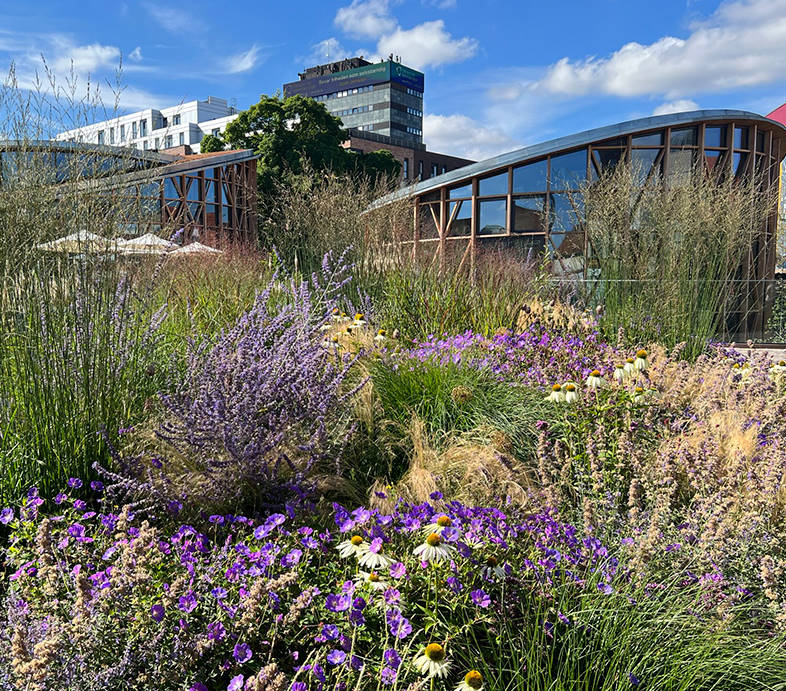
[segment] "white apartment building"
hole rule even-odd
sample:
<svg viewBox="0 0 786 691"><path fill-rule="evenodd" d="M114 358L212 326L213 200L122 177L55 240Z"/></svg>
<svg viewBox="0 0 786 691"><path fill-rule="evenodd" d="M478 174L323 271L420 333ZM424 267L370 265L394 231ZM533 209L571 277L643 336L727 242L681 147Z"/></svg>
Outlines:
<svg viewBox="0 0 786 691"><path fill-rule="evenodd" d="M202 137L207 134L218 134L224 131L227 124L237 117L237 108L228 105L225 99L210 96L206 101L195 100L159 110L147 109L60 133L54 138L59 141L68 141L115 146L131 146L141 150L163 150L188 144L194 153L199 153Z"/></svg>

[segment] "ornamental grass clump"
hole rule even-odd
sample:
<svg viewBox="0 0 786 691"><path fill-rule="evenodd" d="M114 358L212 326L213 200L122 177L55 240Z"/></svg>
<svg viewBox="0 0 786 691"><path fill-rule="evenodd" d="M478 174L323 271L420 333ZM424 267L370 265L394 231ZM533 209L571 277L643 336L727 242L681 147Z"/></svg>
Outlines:
<svg viewBox="0 0 786 691"><path fill-rule="evenodd" d="M66 491L60 495L57 518L39 514L39 495L33 488L3 529L11 531L0 623L0 690L139 689L355 689L404 688L427 679L432 688L570 688L579 677L584 688L610 691L625 688L631 675L655 689L740 690L778 688L786 663L783 634L775 631L754 590L741 592L717 577L717 569L691 580L676 574L645 584L633 579L623 539L605 543L544 511L527 513L444 501L438 493L420 505L399 502L390 513L334 505L329 523L312 514L274 513L256 521L237 514L215 514L196 524L149 520L129 508L98 501L99 512L88 510ZM418 550L426 526L441 525L440 545L450 546L450 558L432 560ZM350 535L368 548L338 559L336 545ZM380 570L362 571L359 563L374 550L389 557Z"/></svg>
<svg viewBox="0 0 786 691"><path fill-rule="evenodd" d="M135 493L157 497L161 506L177 500L194 510L258 511L266 507L282 507L287 501L302 500L316 488L322 476L339 475L341 450L351 429L350 404L365 380L349 376L358 357L329 352L322 345L322 326L328 322L338 294L349 280L349 267L341 256L335 261L327 255L320 274L300 283L275 274L256 298L253 307L214 340L208 339L195 345L189 354L184 379L160 396L163 420L156 430L158 446L131 461L125 461L140 482Z"/></svg>

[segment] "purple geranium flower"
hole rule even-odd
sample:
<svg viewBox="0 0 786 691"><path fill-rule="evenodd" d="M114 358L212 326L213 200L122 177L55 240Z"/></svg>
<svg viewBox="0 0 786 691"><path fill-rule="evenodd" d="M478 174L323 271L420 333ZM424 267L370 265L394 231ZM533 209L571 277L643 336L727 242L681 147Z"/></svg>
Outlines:
<svg viewBox="0 0 786 691"><path fill-rule="evenodd" d="M390 567L390 574L392 578L400 579L405 577L407 572L406 567L402 562L394 562Z"/></svg>
<svg viewBox="0 0 786 691"><path fill-rule="evenodd" d="M100 481L91 481L90 486L93 491L100 492L104 489L104 484Z"/></svg>
<svg viewBox="0 0 786 691"><path fill-rule="evenodd" d="M226 630L222 623L218 621L209 624L207 628L208 638L211 640L222 640L226 634Z"/></svg>
<svg viewBox="0 0 786 691"><path fill-rule="evenodd" d="M394 669L398 669L401 663L401 658L397 651L393 648L389 648L384 651L383 655L383 659L385 663Z"/></svg>
<svg viewBox="0 0 786 691"><path fill-rule="evenodd" d="M68 479L67 483L68 487L74 489L78 489L82 487L82 480L75 477L73 477Z"/></svg>
<svg viewBox="0 0 786 691"><path fill-rule="evenodd" d="M347 594L339 596L334 594L329 594L326 599L326 608L333 612L338 612L348 610L351 604L351 596Z"/></svg>
<svg viewBox="0 0 786 691"><path fill-rule="evenodd" d="M338 649L334 649L328 653L326 660L333 665L339 665L343 663L346 659L346 653L342 650Z"/></svg>
<svg viewBox="0 0 786 691"><path fill-rule="evenodd" d="M159 623L162 621L165 615L165 610L162 604L156 604L151 607L151 616L153 620Z"/></svg>
<svg viewBox="0 0 786 691"><path fill-rule="evenodd" d="M197 604L197 599L193 591L189 591L186 595L179 597L179 609L186 613L190 613L196 608Z"/></svg>
<svg viewBox="0 0 786 691"><path fill-rule="evenodd" d="M482 608L487 608L491 604L491 600L488 594L484 590L480 589L476 589L471 592L470 596L473 602L478 606Z"/></svg>
<svg viewBox="0 0 786 691"><path fill-rule="evenodd" d="M196 683L192 685L189 689L189 691L209 691L207 687L208 686L206 686L200 682L196 682Z"/></svg>
<svg viewBox="0 0 786 691"><path fill-rule="evenodd" d="M12 508L4 508L0 513L0 524L8 525L13 519L14 517L14 512Z"/></svg>
<svg viewBox="0 0 786 691"><path fill-rule="evenodd" d="M239 663L244 663L248 661L252 658L252 652L249 646L245 643L239 643L234 646L233 655L234 659Z"/></svg>
<svg viewBox="0 0 786 691"><path fill-rule="evenodd" d="M241 674L232 678L227 688L227 691L241 691L243 687L244 681L244 676Z"/></svg>
<svg viewBox="0 0 786 691"><path fill-rule="evenodd" d="M605 594L608 595L612 594L614 591L613 587L607 583L599 583L597 586L598 590L599 590Z"/></svg>
<svg viewBox="0 0 786 691"><path fill-rule="evenodd" d="M407 637L412 631L412 627L409 621L402 614L400 610L393 608L387 611L386 618L391 633L396 637L402 639Z"/></svg>

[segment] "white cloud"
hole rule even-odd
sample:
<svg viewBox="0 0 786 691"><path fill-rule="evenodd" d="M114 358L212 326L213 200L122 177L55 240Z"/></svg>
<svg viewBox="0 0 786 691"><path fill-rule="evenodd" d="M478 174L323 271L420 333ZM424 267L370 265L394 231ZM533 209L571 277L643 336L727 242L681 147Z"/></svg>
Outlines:
<svg viewBox="0 0 786 691"><path fill-rule="evenodd" d="M486 126L462 114L446 115L425 114L423 122L424 138L429 150L445 153L475 160L482 160L519 147L519 143L500 130L493 127Z"/></svg>
<svg viewBox="0 0 786 691"><path fill-rule="evenodd" d="M133 51L130 52L128 56L130 60L137 61L142 61L142 55L141 46L136 46Z"/></svg>
<svg viewBox="0 0 786 691"><path fill-rule="evenodd" d="M443 19L423 23L407 30L399 27L391 34L382 37L378 44L378 52L382 55L392 54L401 56L403 63L418 69L463 61L475 55L479 46L475 39L467 37L455 39L446 31Z"/></svg>
<svg viewBox="0 0 786 691"><path fill-rule="evenodd" d="M316 64L321 64L342 59L348 56L347 51L338 39L331 37L313 45L310 55L306 59L309 65Z"/></svg>
<svg viewBox="0 0 786 691"><path fill-rule="evenodd" d="M439 9L451 9L457 7L457 0L423 0L423 3L429 5L437 7Z"/></svg>
<svg viewBox="0 0 786 691"><path fill-rule="evenodd" d="M185 33L192 33L195 31L204 31L207 27L206 23L202 20L192 16L180 8L167 7L150 3L144 3L145 8L153 19L163 28L168 31L176 34Z"/></svg>
<svg viewBox="0 0 786 691"><path fill-rule="evenodd" d="M680 99L673 101L662 103L653 110L653 115L661 115L699 110L699 107L697 103L688 99Z"/></svg>
<svg viewBox="0 0 786 691"><path fill-rule="evenodd" d="M786 70L786 0L737 0L723 4L707 20L693 24L687 38L665 36L650 44L627 43L609 56L575 60L565 57L550 67L537 86L548 92L570 96L599 93L625 97L648 95L663 95L672 100L698 93L717 92L769 83L782 78Z"/></svg>
<svg viewBox="0 0 786 691"><path fill-rule="evenodd" d="M350 5L339 9L334 20L335 26L348 35L358 38L367 38L376 39L395 30L397 26L396 20L392 16L390 12L389 0L354 0Z"/></svg>
<svg viewBox="0 0 786 691"><path fill-rule="evenodd" d="M95 44L76 46L65 40L59 41L61 50L51 63L56 71L68 72L72 67L76 73L91 73L101 69L118 67L121 53L118 47Z"/></svg>
<svg viewBox="0 0 786 691"><path fill-rule="evenodd" d="M254 44L246 51L240 52L225 59L222 64L225 72L231 74L247 72L253 69L257 64L259 60L259 55L260 49L258 45Z"/></svg>

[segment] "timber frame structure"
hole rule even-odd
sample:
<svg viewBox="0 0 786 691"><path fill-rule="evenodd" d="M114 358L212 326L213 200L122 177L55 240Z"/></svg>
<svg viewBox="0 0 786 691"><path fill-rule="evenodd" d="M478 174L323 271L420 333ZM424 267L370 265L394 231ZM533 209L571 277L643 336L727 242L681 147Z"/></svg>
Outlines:
<svg viewBox="0 0 786 691"><path fill-rule="evenodd" d="M772 192L780 183L780 163L786 153L786 126L754 113L735 110L704 110L638 119L545 142L464 167L395 192L375 202L374 207L408 196L412 203L412 258L428 260L443 268L448 257L460 259L459 266L474 266L478 246L501 246L517 254L549 250L555 275L584 277L584 257L588 256L587 240L572 211L571 202L579 186L622 161L632 162L642 173L642 183L658 175L666 181L702 166L704 170L722 174L726 180L756 176L762 192ZM738 337L762 332L774 298L778 208L775 194L763 228L748 251L742 273L748 283L735 322Z"/></svg>

